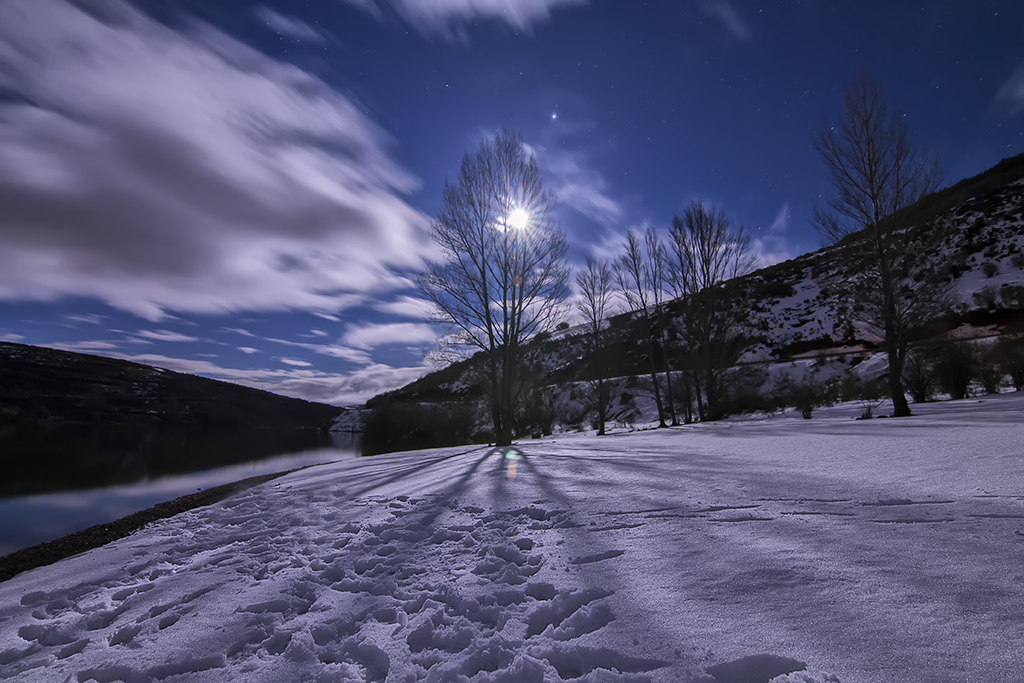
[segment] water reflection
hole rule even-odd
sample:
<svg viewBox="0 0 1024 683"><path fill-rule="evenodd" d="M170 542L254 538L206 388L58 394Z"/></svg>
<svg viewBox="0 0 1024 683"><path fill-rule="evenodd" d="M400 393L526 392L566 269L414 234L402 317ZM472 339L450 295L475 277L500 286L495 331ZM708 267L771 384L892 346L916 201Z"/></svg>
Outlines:
<svg viewBox="0 0 1024 683"><path fill-rule="evenodd" d="M0 486L0 555L120 517L185 494L253 476L350 457L359 453L358 435L260 431L214 433L113 430L74 430L60 429L0 434L0 463L6 471Z"/></svg>

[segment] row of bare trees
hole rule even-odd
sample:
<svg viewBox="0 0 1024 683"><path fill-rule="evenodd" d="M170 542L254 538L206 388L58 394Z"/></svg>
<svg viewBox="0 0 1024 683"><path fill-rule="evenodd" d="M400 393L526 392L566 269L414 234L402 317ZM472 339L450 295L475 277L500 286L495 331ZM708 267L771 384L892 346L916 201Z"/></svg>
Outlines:
<svg viewBox="0 0 1024 683"><path fill-rule="evenodd" d="M456 182L445 182L441 206L431 231L444 256L430 263L418 284L437 312L432 320L447 327L449 347L484 350L487 364L487 395L497 444L511 444L514 412L523 388L522 355L526 341L555 324L569 298L566 236L552 220L553 196L542 188L540 170L519 136L507 130L482 143L476 155L464 157ZM667 240L652 229L628 232L623 253L611 263L591 260L575 279L580 295L577 306L586 323L593 357L599 359L594 389L601 434L608 414L604 334L612 296L617 293L628 304L645 346L646 373L661 425L722 416L725 374L741 350L742 305L728 283L755 267L748 232L732 228L723 212L696 201L674 219ZM825 285L847 294L851 316L880 331L889 357L889 386L896 417L911 413L903 393L902 372L912 334L951 302L951 286L941 282L926 256L938 232L912 228L907 209L939 185L939 165L914 147L903 116L888 110L875 82L865 76L847 90L845 114L836 125L823 128L815 144L835 191L826 208L815 209L813 221L823 238L835 246L842 265Z"/></svg>

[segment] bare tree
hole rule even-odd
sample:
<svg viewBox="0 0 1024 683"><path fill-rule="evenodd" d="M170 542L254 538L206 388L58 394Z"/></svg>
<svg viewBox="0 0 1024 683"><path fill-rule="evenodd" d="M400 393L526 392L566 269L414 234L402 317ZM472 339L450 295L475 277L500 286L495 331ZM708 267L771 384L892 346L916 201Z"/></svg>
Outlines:
<svg viewBox="0 0 1024 683"><path fill-rule="evenodd" d="M816 208L812 220L818 232L828 241L835 244L857 234L843 245L841 257L847 266L840 277L842 288L852 295L854 316L882 334L889 362L888 385L896 416L911 415L901 381L902 369L913 331L949 306L951 290L928 267L929 236L934 241L935 233L910 229L908 208L938 187L942 175L939 164L914 146L904 117L897 112L890 113L875 80L864 75L845 91L845 112L837 124L822 129L814 146L825 164L834 192L827 209Z"/></svg>
<svg viewBox="0 0 1024 683"><path fill-rule="evenodd" d="M744 229L733 230L723 211L713 209L695 200L685 211L683 218L674 217L670 234L672 254L670 277L674 293L683 300L685 334L691 355L697 359L697 371L694 383L701 419L716 419L720 417L723 394L722 380L726 369L734 363L738 348L736 343L738 324L736 305L724 285L727 281L749 273L757 262L750 250L750 236Z"/></svg>
<svg viewBox="0 0 1024 683"><path fill-rule="evenodd" d="M475 156L465 155L456 182L445 181L440 209L430 229L442 253L441 260L429 262L418 283L421 294L437 308L432 320L448 329L448 343L454 347L485 351L488 374L486 384L496 444L510 445L513 435L513 414L522 389L522 347L527 340L552 326L560 316L567 295L569 271L564 260L567 247L564 235L551 218L554 196L543 189L540 171L533 156L527 154L520 136L505 129L495 137L483 140Z"/></svg>
<svg viewBox="0 0 1024 683"><path fill-rule="evenodd" d="M591 383L591 388L594 395L598 422L598 435L604 435L609 411L608 393L606 379L607 365L604 329L610 308L613 291L613 273L607 262L587 257L586 269L577 273L576 281L581 297L576 303L577 308L584 319L589 338L591 356L594 360L594 366L596 377Z"/></svg>
<svg viewBox="0 0 1024 683"><path fill-rule="evenodd" d="M659 376L660 341L655 321L656 307L655 293L661 273L659 262L661 255L644 250L641 237L631 229L627 235L626 249L613 266L619 290L640 325L641 333L647 345L651 391L656 403L660 427L666 427L665 410ZM651 242L647 239L647 246L651 247Z"/></svg>

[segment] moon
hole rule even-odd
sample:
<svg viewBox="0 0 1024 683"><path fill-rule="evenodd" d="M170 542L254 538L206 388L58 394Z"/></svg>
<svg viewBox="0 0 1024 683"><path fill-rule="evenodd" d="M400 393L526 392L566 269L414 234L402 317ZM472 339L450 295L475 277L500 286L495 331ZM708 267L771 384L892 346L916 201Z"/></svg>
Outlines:
<svg viewBox="0 0 1024 683"><path fill-rule="evenodd" d="M508 219L508 225L514 229L521 230L527 226L529 221L529 216L528 212L521 208L517 208L510 213Z"/></svg>

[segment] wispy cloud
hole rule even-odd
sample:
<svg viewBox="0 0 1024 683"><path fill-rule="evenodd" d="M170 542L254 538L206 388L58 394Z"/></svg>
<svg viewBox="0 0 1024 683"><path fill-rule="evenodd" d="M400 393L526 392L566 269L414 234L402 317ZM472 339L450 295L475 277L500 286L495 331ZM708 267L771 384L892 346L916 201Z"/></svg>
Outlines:
<svg viewBox="0 0 1024 683"><path fill-rule="evenodd" d="M390 10L420 32L437 34L450 38L464 38L466 24L480 20L492 20L502 22L518 30L527 30L534 25L551 20L552 10L562 6L584 5L588 0L342 0L348 4L358 8L381 20L386 17L385 9Z"/></svg>
<svg viewBox="0 0 1024 683"><path fill-rule="evenodd" d="M156 341L171 342L198 342L199 338L185 335L175 332L167 330L140 330L135 333L136 336Z"/></svg>
<svg viewBox="0 0 1024 683"><path fill-rule="evenodd" d="M369 350L387 344L402 344L413 345L433 342L437 339L438 335L429 325L412 323L371 324L361 325L350 325L342 339L343 343L355 347Z"/></svg>
<svg viewBox="0 0 1024 683"><path fill-rule="evenodd" d="M306 23L298 19L280 14L265 6L259 6L255 11L257 18L272 30L283 36L294 40L315 43L322 43L327 41L325 34Z"/></svg>
<svg viewBox="0 0 1024 683"><path fill-rule="evenodd" d="M997 93L995 100L995 105L1002 108L1008 109L1011 113L1016 114L1024 111L1024 65L1021 65L1004 84Z"/></svg>
<svg viewBox="0 0 1024 683"><path fill-rule="evenodd" d="M405 295L391 302L379 303L374 305L375 310L393 315L417 319L426 319L435 309L434 305L430 302L422 299Z"/></svg>
<svg viewBox="0 0 1024 683"><path fill-rule="evenodd" d="M87 296L155 321L174 311L199 313L304 310L333 314L367 295L405 289L409 280L398 273L418 268L433 248L427 235L428 219L404 200L419 182L390 158L391 139L357 105L305 71L270 58L203 24L194 21L181 31L159 23L121 0L97 4L49 0L5 4L0 29L0 79L6 97L0 124L0 204L5 208L0 230L6 261L0 272L0 299L50 300L66 296Z"/></svg>
<svg viewBox="0 0 1024 683"><path fill-rule="evenodd" d="M401 387L429 372L426 366L397 368L381 364L374 364L345 375L322 372L311 368L263 369L245 370L221 366L206 360L177 358L153 354L134 355L120 354L107 354L114 357L185 373L200 375L262 389L287 396L338 405L360 403L382 392Z"/></svg>
<svg viewBox="0 0 1024 683"><path fill-rule="evenodd" d="M83 323L93 325L101 325L107 318L107 316L96 314L84 314L80 315L68 314L60 317L67 322L76 323Z"/></svg>
<svg viewBox="0 0 1024 683"><path fill-rule="evenodd" d="M764 267L788 260L796 256L787 239L787 234L792 213L790 205L787 201L780 208L770 227L766 230L757 230L753 232L751 245L759 267Z"/></svg>
<svg viewBox="0 0 1024 683"><path fill-rule="evenodd" d="M243 353L251 355L251 354L260 353L258 349L251 347L237 347L239 351L243 352Z"/></svg>
<svg viewBox="0 0 1024 683"><path fill-rule="evenodd" d="M287 365L298 367L312 367L313 364L309 362L296 359L286 358L280 358L281 362Z"/></svg>
<svg viewBox="0 0 1024 683"><path fill-rule="evenodd" d="M300 348L361 365L368 365L372 363L370 355L364 350L351 348L344 346L328 344L318 344L292 341L276 338L268 338L265 340L278 344Z"/></svg>
<svg viewBox="0 0 1024 683"><path fill-rule="evenodd" d="M751 32L749 28L728 0L702 0L701 9L708 15L716 19L738 40L745 41L751 39Z"/></svg>
<svg viewBox="0 0 1024 683"><path fill-rule="evenodd" d="M608 183L600 173L593 169L593 165L584 154L553 148L538 147L530 148L548 178L551 187L560 202L599 225L606 228L620 229L625 219L625 212L621 203L609 195Z"/></svg>

